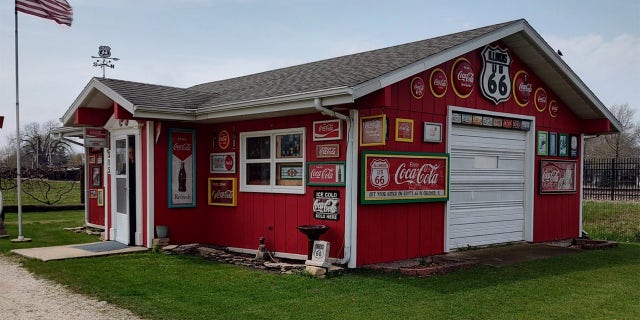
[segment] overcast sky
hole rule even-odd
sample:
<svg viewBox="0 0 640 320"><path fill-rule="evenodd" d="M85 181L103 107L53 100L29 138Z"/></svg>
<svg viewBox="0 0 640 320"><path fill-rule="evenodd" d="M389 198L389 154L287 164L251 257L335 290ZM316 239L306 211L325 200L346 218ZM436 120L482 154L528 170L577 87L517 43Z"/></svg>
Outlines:
<svg viewBox="0 0 640 320"><path fill-rule="evenodd" d="M92 66L99 45L110 45L113 57L120 58L115 69L106 69L107 77L147 83L184 87L206 82L410 42L507 21L523 18L555 49L560 49L566 62L606 106L627 103L636 110L636 119L640 122L640 0L600 0L483 1L467 0L449 1L405 0L383 1L328 0L324 1L284 0L68 0L74 11L73 26L58 25L53 21L19 13L20 124L59 119L93 76L102 76L101 70ZM15 122L14 0L2 0L0 5L0 114L6 118L0 133L0 145L6 145L9 135L15 135Z"/></svg>

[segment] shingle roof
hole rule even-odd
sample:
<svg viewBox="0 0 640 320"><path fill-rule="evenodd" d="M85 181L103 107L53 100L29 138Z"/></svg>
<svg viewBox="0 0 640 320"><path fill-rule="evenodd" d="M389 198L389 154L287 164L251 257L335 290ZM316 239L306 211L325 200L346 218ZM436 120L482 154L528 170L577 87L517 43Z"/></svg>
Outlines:
<svg viewBox="0 0 640 320"><path fill-rule="evenodd" d="M512 21L420 41L354 54L264 72L240 77L206 83L190 87L193 90L212 92L218 94L201 106L208 107L229 103L294 94L341 87L352 87L378 77L445 50L467 42L475 38L516 22Z"/></svg>
<svg viewBox="0 0 640 320"><path fill-rule="evenodd" d="M104 78L94 78L119 94L133 105L173 108L196 109L205 102L217 96L216 93L166 86Z"/></svg>

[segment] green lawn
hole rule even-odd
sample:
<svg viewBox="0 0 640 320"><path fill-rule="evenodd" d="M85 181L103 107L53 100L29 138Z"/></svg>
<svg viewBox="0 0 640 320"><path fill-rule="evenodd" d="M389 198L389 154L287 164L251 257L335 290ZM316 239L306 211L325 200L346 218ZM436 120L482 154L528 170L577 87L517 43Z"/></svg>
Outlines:
<svg viewBox="0 0 640 320"><path fill-rule="evenodd" d="M22 205L46 205L46 201L54 202L53 205L75 205L80 204L80 183L71 181L42 181L35 180L22 183ZM2 190L3 198L3 204L6 206L13 206L17 205L17 188L6 190Z"/></svg>
<svg viewBox="0 0 640 320"><path fill-rule="evenodd" d="M640 319L640 244L621 244L618 248L586 252L500 268L484 267L429 278L410 278L398 275L358 271L324 279L317 279L298 274L284 276L206 261L200 258L150 253L44 262L19 258L6 252L13 248L94 241L95 237L63 231L62 227L77 226L82 223L82 211L24 214L25 235L34 238L32 243L17 244L0 239L0 251L21 261L26 268L38 275L65 284L71 289L120 305L148 319L552 319ZM15 236L15 214L7 214L9 231Z"/></svg>
<svg viewBox="0 0 640 320"><path fill-rule="evenodd" d="M583 201L583 228L592 238L597 239L610 240L622 242L640 242L640 202L622 202L600 201Z"/></svg>

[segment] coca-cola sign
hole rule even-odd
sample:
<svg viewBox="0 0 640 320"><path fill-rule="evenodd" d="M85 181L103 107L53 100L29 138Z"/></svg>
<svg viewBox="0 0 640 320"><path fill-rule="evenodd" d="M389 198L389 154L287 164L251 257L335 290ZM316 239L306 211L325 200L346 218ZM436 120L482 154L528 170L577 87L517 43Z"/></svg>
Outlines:
<svg viewBox="0 0 640 320"><path fill-rule="evenodd" d="M229 132L225 130L223 130L218 133L217 141L218 139L218 147L223 150L226 150L228 147L230 143L231 139Z"/></svg>
<svg viewBox="0 0 640 320"><path fill-rule="evenodd" d="M557 115L559 108L557 102L554 100L552 100L549 104L549 113L551 117L557 117Z"/></svg>
<svg viewBox="0 0 640 320"><path fill-rule="evenodd" d="M548 104L546 91L542 88L538 88L535 92L534 97L534 103L536 108L539 112L543 112L546 108Z"/></svg>
<svg viewBox="0 0 640 320"><path fill-rule="evenodd" d="M309 162L307 165L307 185L345 186L345 162Z"/></svg>
<svg viewBox="0 0 640 320"><path fill-rule="evenodd" d="M340 119L335 119L331 120L315 121L313 123L313 141L342 140L342 123Z"/></svg>
<svg viewBox="0 0 640 320"><path fill-rule="evenodd" d="M541 160L540 169L540 193L571 193L576 192L577 185L576 176L577 176L576 169L577 165L576 161L556 160Z"/></svg>
<svg viewBox="0 0 640 320"><path fill-rule="evenodd" d="M209 197L208 202L209 205L226 206L237 206L237 187L236 178L208 178L208 193Z"/></svg>
<svg viewBox="0 0 640 320"><path fill-rule="evenodd" d="M411 81L410 87L412 96L417 99L421 99L424 95L426 88L425 84L422 78L420 77L414 77Z"/></svg>
<svg viewBox="0 0 640 320"><path fill-rule="evenodd" d="M107 145L107 130L100 128L84 128L84 143L85 147L90 148L105 148ZM0 129L2 126L0 123Z"/></svg>
<svg viewBox="0 0 640 320"><path fill-rule="evenodd" d="M338 158L340 155L340 145L338 144L326 144L322 145L316 145L316 157L319 158Z"/></svg>
<svg viewBox="0 0 640 320"><path fill-rule="evenodd" d="M229 174L236 172L236 156L235 152L229 152L227 153L212 153L210 156L210 173L214 173Z"/></svg>
<svg viewBox="0 0 640 320"><path fill-rule="evenodd" d="M532 85L530 81L529 76L527 72L522 70L515 73L513 81L513 95L515 100L518 105L525 108L531 99L533 93L532 90Z"/></svg>
<svg viewBox="0 0 640 320"><path fill-rule="evenodd" d="M340 214L340 194L338 190L315 190L314 195L313 210L315 219L324 220L332 220L336 221L339 220Z"/></svg>
<svg viewBox="0 0 640 320"><path fill-rule="evenodd" d="M169 128L169 181L168 181L169 195L168 204L170 208L181 207L195 207L195 155L195 131L190 129L179 129Z"/></svg>
<svg viewBox="0 0 640 320"><path fill-rule="evenodd" d="M430 78L430 88L432 93L435 97L439 98L443 97L446 93L448 85L448 80L446 74L443 70L439 68L435 68L431 73Z"/></svg>
<svg viewBox="0 0 640 320"><path fill-rule="evenodd" d="M364 151L362 158L362 187L361 200L362 204L381 203L423 202L434 201L448 201L449 154L415 153L370 151Z"/></svg>
<svg viewBox="0 0 640 320"><path fill-rule="evenodd" d="M461 98L466 98L470 95L473 90L475 81L475 74L472 67L471 63L465 58L460 58L455 61L453 66L451 70L451 80L453 89L457 96Z"/></svg>

